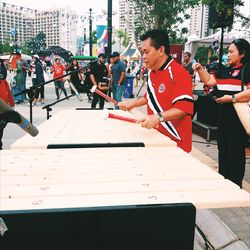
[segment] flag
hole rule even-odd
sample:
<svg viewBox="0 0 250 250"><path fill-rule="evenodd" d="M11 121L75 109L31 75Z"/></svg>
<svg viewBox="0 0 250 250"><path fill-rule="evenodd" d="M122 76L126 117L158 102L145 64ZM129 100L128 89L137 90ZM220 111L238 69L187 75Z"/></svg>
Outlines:
<svg viewBox="0 0 250 250"><path fill-rule="evenodd" d="M107 46L108 38L107 26L105 25L98 25L96 26L97 34L97 54L104 53L105 53L105 46Z"/></svg>

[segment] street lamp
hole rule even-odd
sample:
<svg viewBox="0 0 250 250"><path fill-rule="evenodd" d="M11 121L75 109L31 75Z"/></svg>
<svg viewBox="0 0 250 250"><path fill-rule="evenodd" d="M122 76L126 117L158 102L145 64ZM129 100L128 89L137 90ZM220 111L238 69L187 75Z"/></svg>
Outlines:
<svg viewBox="0 0 250 250"><path fill-rule="evenodd" d="M107 20L108 32L108 39L107 52L107 56L109 57L111 53L112 47L112 0L108 0L108 16Z"/></svg>
<svg viewBox="0 0 250 250"><path fill-rule="evenodd" d="M89 12L90 12L89 15L89 55L92 56L92 16L91 14L92 10L90 7Z"/></svg>

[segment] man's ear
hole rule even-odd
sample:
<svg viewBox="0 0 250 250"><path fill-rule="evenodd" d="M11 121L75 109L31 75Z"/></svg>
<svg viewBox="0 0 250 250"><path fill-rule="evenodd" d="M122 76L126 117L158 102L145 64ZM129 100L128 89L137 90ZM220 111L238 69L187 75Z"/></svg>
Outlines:
<svg viewBox="0 0 250 250"><path fill-rule="evenodd" d="M164 46L160 46L159 50L160 54L160 56L163 56L165 53L165 47Z"/></svg>

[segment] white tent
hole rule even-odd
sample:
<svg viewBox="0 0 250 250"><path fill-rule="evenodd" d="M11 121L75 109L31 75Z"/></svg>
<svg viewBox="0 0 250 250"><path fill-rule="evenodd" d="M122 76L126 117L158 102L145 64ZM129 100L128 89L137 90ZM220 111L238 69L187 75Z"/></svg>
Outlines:
<svg viewBox="0 0 250 250"><path fill-rule="evenodd" d="M131 60L139 60L141 58L141 54L137 46L136 47L136 43L132 41L123 52L121 55L124 59Z"/></svg>
<svg viewBox="0 0 250 250"><path fill-rule="evenodd" d="M187 43L185 43L185 51L187 51L191 53L192 57L194 57L198 48L203 46L207 47L211 46L212 42L218 41L220 44L221 36L221 31L218 31L218 32L207 37L202 38L200 39L192 37L191 36ZM223 42L224 46L228 46L232 41L238 38L243 38L249 41L250 43L250 31L237 31L233 30L227 33L224 33L223 40Z"/></svg>
<svg viewBox="0 0 250 250"><path fill-rule="evenodd" d="M21 59L26 60L32 60L32 57L28 55L24 54L21 54ZM9 60L11 56L12 55L2 55L1 54L0 59L6 60Z"/></svg>

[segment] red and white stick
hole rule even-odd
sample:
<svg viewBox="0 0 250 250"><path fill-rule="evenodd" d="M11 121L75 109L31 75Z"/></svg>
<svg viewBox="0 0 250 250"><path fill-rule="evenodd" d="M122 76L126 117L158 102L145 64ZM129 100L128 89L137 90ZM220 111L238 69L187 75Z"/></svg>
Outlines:
<svg viewBox="0 0 250 250"><path fill-rule="evenodd" d="M94 92L103 97L107 100L115 104L116 105L118 105L118 102L112 98L105 94L96 88L98 87L94 85L91 89L91 92L94 93Z"/></svg>
<svg viewBox="0 0 250 250"><path fill-rule="evenodd" d="M132 123L137 123L137 120L133 118L126 117L111 113L109 113L107 109L104 109L104 113L103 118L105 119L110 118L124 121Z"/></svg>

